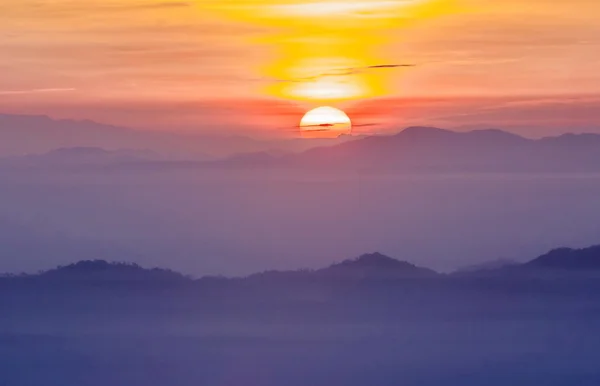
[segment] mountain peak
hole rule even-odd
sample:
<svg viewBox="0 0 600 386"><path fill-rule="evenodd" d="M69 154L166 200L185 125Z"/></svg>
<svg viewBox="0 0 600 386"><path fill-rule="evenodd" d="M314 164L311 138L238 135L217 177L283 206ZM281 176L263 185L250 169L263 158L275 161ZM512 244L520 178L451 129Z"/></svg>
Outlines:
<svg viewBox="0 0 600 386"><path fill-rule="evenodd" d="M420 126L413 126L405 129L398 133L396 136L400 137L419 138L424 138L422 139L430 138L434 138L442 136L444 137L449 136L456 134L455 132L448 130L432 127Z"/></svg>
<svg viewBox="0 0 600 386"><path fill-rule="evenodd" d="M342 264L358 266L365 267L396 267L399 263L403 265L406 264L411 265L408 263L400 261L378 252L364 254L355 259L347 260L341 263Z"/></svg>
<svg viewBox="0 0 600 386"><path fill-rule="evenodd" d="M175 281L184 279L184 276L176 272L170 270L157 268L147 269L133 263L124 263L110 262L103 260L85 260L65 266L60 266L56 268L42 273L41 277L52 279L83 281Z"/></svg>
<svg viewBox="0 0 600 386"><path fill-rule="evenodd" d="M540 140L541 143L550 144L558 144L576 146L594 146L600 143L600 135L591 133L566 133L559 136L553 137L545 137Z"/></svg>
<svg viewBox="0 0 600 386"><path fill-rule="evenodd" d="M463 134L476 138L487 139L495 141L499 144L506 143L511 143L530 142L531 140L516 134L498 129L479 129L467 132Z"/></svg>
<svg viewBox="0 0 600 386"><path fill-rule="evenodd" d="M529 268L540 268L566 270L600 270L600 245L599 245L581 249L561 248L555 249L524 265Z"/></svg>
<svg viewBox="0 0 600 386"><path fill-rule="evenodd" d="M365 254L353 259L346 260L340 263L332 265L319 272L336 276L361 277L393 277L404 276L408 277L431 276L437 274L429 269L419 267L407 262L398 260L382 254L376 251L375 253Z"/></svg>
<svg viewBox="0 0 600 386"><path fill-rule="evenodd" d="M414 127L408 127L396 135L396 137L406 139L416 139L429 141L434 140L465 140L490 142L496 145L507 144L513 144L531 141L515 134L498 129L482 129L470 131L454 131L432 127L422 127L416 126ZM469 141L464 143L470 143Z"/></svg>

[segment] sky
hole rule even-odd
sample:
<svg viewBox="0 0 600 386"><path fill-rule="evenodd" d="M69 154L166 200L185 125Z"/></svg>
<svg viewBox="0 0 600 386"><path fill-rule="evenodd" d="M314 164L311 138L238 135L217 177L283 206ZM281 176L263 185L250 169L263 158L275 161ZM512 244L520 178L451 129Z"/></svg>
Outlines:
<svg viewBox="0 0 600 386"><path fill-rule="evenodd" d="M488 126L507 128L533 136L564 131L600 131L596 123L600 117L600 26L597 22L600 6L597 0L338 0L199 0L179 1L157 0L0 0L0 113L47 114L55 117L84 119L150 129L207 131L226 133L251 133L270 136L291 136L305 111L326 104L344 109L355 123L376 123L355 130L368 133L395 129L403 125L428 124L454 128Z"/></svg>

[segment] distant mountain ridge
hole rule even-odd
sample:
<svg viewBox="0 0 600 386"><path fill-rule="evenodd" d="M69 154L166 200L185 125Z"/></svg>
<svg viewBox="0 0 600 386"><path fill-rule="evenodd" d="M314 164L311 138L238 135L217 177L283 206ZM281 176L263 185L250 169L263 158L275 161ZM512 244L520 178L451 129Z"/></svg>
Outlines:
<svg viewBox="0 0 600 386"><path fill-rule="evenodd" d="M146 269L134 263L120 263L116 262L110 263L103 260L85 260L68 265L59 267L40 273L38 277L44 279L67 281L146 281L154 282L157 281L178 281L185 280L185 276L179 273L166 269L158 268Z"/></svg>
<svg viewBox="0 0 600 386"><path fill-rule="evenodd" d="M214 162L212 166L246 167L254 165L255 167L288 168L321 171L325 170L376 173L398 172L405 173L524 172L600 172L600 135L592 134L573 134L537 139L530 139L496 129L459 132L430 127L410 127L394 135L365 137L333 146L313 148L302 153L279 157L262 157L255 163L247 158L237 163L234 158Z"/></svg>
<svg viewBox="0 0 600 386"><path fill-rule="evenodd" d="M600 271L600 245L581 249L561 248L555 249L521 266L528 269L539 269L558 270L577 271L596 270Z"/></svg>
<svg viewBox="0 0 600 386"><path fill-rule="evenodd" d="M317 146L331 145L353 139L353 137L341 137L337 139L317 139L313 140L295 139L280 139L264 140L238 135L223 135L216 131L200 126L198 131L188 131L146 130L101 123L90 120L56 119L43 115L0 114L0 157L42 154L60 148L100 148L110 150L126 148L131 149L146 149L160 154L163 158L175 161L207 161L239 154L267 151L280 151L287 152L302 151Z"/></svg>
<svg viewBox="0 0 600 386"><path fill-rule="evenodd" d="M363 255L353 259L348 259L317 270L278 271L268 271L236 279L263 282L279 281L284 283L289 279L362 280L422 278L443 277L463 277L483 275L553 274L587 273L592 274L600 274L600 245L581 249L559 248L523 264L503 261L488 265L484 264L452 274L441 274L431 269L420 267L408 262L395 259L377 252ZM65 266L61 266L35 275L27 275L19 277L72 281L145 281L175 282L192 280L180 273L166 269L156 268L148 269L132 263L112 263L102 260L85 260ZM196 280L214 280L220 278L204 277Z"/></svg>
<svg viewBox="0 0 600 386"><path fill-rule="evenodd" d="M127 157L113 148L117 142L121 148L140 149L155 155L151 157L135 155L144 170L197 169L252 169L256 170L279 169L316 172L408 173L600 173L600 134L565 134L561 136L531 139L497 129L479 130L460 132L431 127L409 127L393 135L378 135L363 137L347 137L329 141L316 141L304 139L263 142L246 138L206 138L196 135L148 132L102 125L86 121L53 121L46 117L36 117L43 129L9 130L3 127L3 120L10 122L26 119L22 117L10 119L0 114L0 139L5 138L4 144L24 142L33 143L45 135L46 126L60 131L60 135L53 137L57 145L54 150L36 155L13 158L12 162L31 162L46 156L54 165L85 164L84 156L66 158L69 149L96 149L105 151L103 158L111 158L110 164L128 163ZM179 154L178 159L158 153L155 149L165 149ZM220 149L209 156L198 152L203 149ZM89 125L89 132L97 133L89 137L88 130L77 125ZM62 164L54 161L60 154L63 160ZM74 143L83 143L83 145L65 146ZM181 158L183 152L191 156Z"/></svg>
<svg viewBox="0 0 600 386"><path fill-rule="evenodd" d="M355 259L346 260L340 263L334 264L326 268L316 271L316 273L325 276L339 278L397 278L420 277L427 277L438 275L435 271L417 266L408 262L397 260L377 252L369 254L365 254Z"/></svg>
<svg viewBox="0 0 600 386"><path fill-rule="evenodd" d="M408 262L395 259L377 252L373 253L365 254L355 258L345 260L339 263L335 263L323 268L315 270L277 271L268 271L250 275L247 279L254 281L261 281L280 282L293 281L307 279L318 279L327 281L346 280L369 280L386 279L419 278L437 276L438 273L430 269L419 267Z"/></svg>

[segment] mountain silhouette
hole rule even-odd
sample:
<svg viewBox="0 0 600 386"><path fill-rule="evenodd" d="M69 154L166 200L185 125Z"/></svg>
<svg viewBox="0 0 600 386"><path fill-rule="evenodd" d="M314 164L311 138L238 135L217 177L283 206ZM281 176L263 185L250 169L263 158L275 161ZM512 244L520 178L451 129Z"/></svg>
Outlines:
<svg viewBox="0 0 600 386"><path fill-rule="evenodd" d="M527 143L529 140L523 137L497 129L478 130L463 132L458 132L432 127L409 127L391 137L396 141L410 141L413 143L421 143L427 145L437 144L446 145L450 144L459 145L484 145L484 144L497 146L502 145L511 145Z"/></svg>
<svg viewBox="0 0 600 386"><path fill-rule="evenodd" d="M422 268L407 262L395 259L377 252L373 253L361 255L360 257L345 260L320 269L314 270L309 269L289 271L267 271L251 275L245 279L254 283L267 283L281 285L289 285L292 283L299 283L316 280L324 282L343 280L350 280L354 281L359 280L386 279L419 278L430 277L438 275L435 271L426 268Z"/></svg>
<svg viewBox="0 0 600 386"><path fill-rule="evenodd" d="M2 126L12 122L29 122L29 118L0 115L0 138L7 138L6 143L16 144L23 141L33 144L48 136L46 129L60 134L52 137L57 145L74 144L74 146L56 146L54 150L35 156L13 157L12 164L30 163L33 167L74 163L81 166L134 161L128 163L148 169L209 168L244 169L279 169L315 172L410 173L549 173L600 172L600 134L568 134L534 140L496 129L458 132L431 127L410 127L394 135L345 138L336 142L319 142L295 140L263 142L241 137L216 138L170 133L153 133L102 125L86 121L55 121L45 117L36 117L33 121L38 123L25 130L9 130ZM117 146L143 147L149 151L108 151L103 149ZM202 154L197 151L202 147L218 150L207 156L208 150ZM46 142L36 148L48 147ZM77 130L80 125L90 128Z"/></svg>
<svg viewBox="0 0 600 386"><path fill-rule="evenodd" d="M481 130L462 133L427 127L412 127L392 136L379 136L351 142L332 147L309 150L297 158L296 163L300 165L317 165L371 172L489 172L531 170L540 170L539 158L546 158L535 154L536 142L511 134L495 130Z"/></svg>
<svg viewBox="0 0 600 386"><path fill-rule="evenodd" d="M559 248L523 264L507 260L498 260L461 269L450 275L439 273L431 269L418 266L409 262L398 260L377 252L363 255L356 258L345 260L317 270L267 271L240 278L231 278L207 276L195 280L199 282L224 284L243 281L255 283L285 285L290 283L317 280L332 281L348 279L355 280L423 278L465 277L484 275L488 276L538 273L543 274L548 272L564 274L567 278L570 272L596 273L600 272L600 245L581 249ZM180 273L167 269L157 268L147 269L133 263L110 262L103 260L84 260L68 265L59 267L33 275L19 275L33 279L49 279L60 281L100 282L104 281L141 282L180 282L193 280ZM10 277L15 275L4 275Z"/></svg>
<svg viewBox="0 0 600 386"><path fill-rule="evenodd" d="M523 172L600 172L600 135L593 134L575 135L566 135L535 140L526 138L496 129L459 132L430 127L410 127L394 135L359 138L332 146L313 148L301 153L280 157L259 156L259 163L247 158L237 159L233 158L215 162L215 167L221 162L229 167L266 167L293 168L316 171L355 171L373 173L401 172L408 173Z"/></svg>
<svg viewBox="0 0 600 386"><path fill-rule="evenodd" d="M0 156L16 156L26 154L40 154L61 148L101 148L106 149L129 148L139 148L152 150L169 159L178 160L206 160L230 155L235 153L262 150L264 144L250 138L235 136L226 137L213 135L184 132L152 130L144 130L101 123L89 120L55 119L42 115L35 116L30 115L0 114Z"/></svg>
<svg viewBox="0 0 600 386"><path fill-rule="evenodd" d="M376 252L377 253L365 254L355 259L346 260L342 262L314 272L317 275L335 278L367 278L372 279L379 278L428 277L438 275L435 271L426 268L422 268L407 262L398 260Z"/></svg>
<svg viewBox="0 0 600 386"><path fill-rule="evenodd" d="M62 281L111 282L117 281L126 282L132 281L155 282L173 282L186 280L185 276L179 273L166 269L155 268L151 269L147 269L133 263L124 263L108 262L104 260L86 260L65 266L60 266L54 269L43 272L37 276L41 279L49 279Z"/></svg>
<svg viewBox="0 0 600 386"><path fill-rule="evenodd" d="M482 275L491 276L538 275L547 275L568 277L572 274L581 275L589 275L594 276L600 273L600 245L581 249L563 248L558 248L553 250L530 261L521 264L509 261L499 260L496 267L486 265L474 266L470 269L457 270L454 274L459 276Z"/></svg>
<svg viewBox="0 0 600 386"><path fill-rule="evenodd" d="M217 132L196 131L156 130L143 130L96 122L91 120L56 119L43 115L0 114L0 157L13 156L20 156L24 154L41 154L60 148L92 148L115 149L120 148L147 149L160 154L165 158L175 161L208 161L240 154L267 151L299 152L318 146L325 146L345 142L355 137L345 137L330 139L283 139L261 140L239 135L223 135Z"/></svg>
<svg viewBox="0 0 600 386"><path fill-rule="evenodd" d="M523 265L524 268L533 269L548 269L557 270L580 271L600 271L600 245L581 249L561 248L553 250Z"/></svg>

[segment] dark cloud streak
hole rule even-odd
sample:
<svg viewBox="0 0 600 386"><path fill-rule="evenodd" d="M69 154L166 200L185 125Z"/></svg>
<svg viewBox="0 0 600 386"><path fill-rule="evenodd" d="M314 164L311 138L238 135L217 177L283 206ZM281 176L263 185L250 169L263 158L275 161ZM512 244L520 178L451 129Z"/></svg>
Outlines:
<svg viewBox="0 0 600 386"><path fill-rule="evenodd" d="M381 64L379 65L375 65L360 67L356 67L337 70L332 71L319 74L314 76L291 79L277 79L276 82L287 82L298 83L314 81L324 77L330 77L345 76L354 75L366 72L372 70L392 69L416 67L416 64Z"/></svg>

